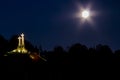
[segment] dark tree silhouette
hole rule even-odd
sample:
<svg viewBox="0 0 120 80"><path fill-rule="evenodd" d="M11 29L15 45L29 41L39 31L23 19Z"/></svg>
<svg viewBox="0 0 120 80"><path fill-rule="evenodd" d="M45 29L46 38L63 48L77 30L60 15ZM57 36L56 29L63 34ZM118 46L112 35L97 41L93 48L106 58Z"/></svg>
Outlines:
<svg viewBox="0 0 120 80"><path fill-rule="evenodd" d="M99 45L96 46L96 50L99 55L106 56L112 56L113 52L112 51L109 47L110 46L104 45L99 44Z"/></svg>
<svg viewBox="0 0 120 80"><path fill-rule="evenodd" d="M72 45L69 50L69 52L68 52L70 57L69 58L72 63L79 63L86 60L86 59L88 55L88 48L85 46L78 43L73 45Z"/></svg>
<svg viewBox="0 0 120 80"><path fill-rule="evenodd" d="M18 35L13 35L10 39L8 45L8 51L12 51L12 50L17 48L18 44Z"/></svg>
<svg viewBox="0 0 120 80"><path fill-rule="evenodd" d="M83 75L85 73L85 77L86 75L85 69L86 71L91 70L93 71L94 67L97 70L102 68L95 67L98 65L99 66L105 66L105 64L120 64L120 50L118 50L113 53L113 52L109 46L100 44L98 45L94 48L89 48L86 46L79 43L74 44L70 46L68 51L64 49L64 48L60 46L56 46L52 51L44 50L43 52L42 48L38 48L37 46L33 46L28 40L25 40L25 48L29 51L33 52L33 56L35 52L36 53L42 53L41 55L45 54L44 55L44 57L48 60L46 61L45 61L41 59L35 59L39 61L35 61L33 60L29 57L28 53L27 55L19 54L15 54L6 57L2 55L5 54L7 52L17 48L18 44L18 35L16 35L12 36L10 40L6 40L3 36L0 35L0 63L1 67L4 66L2 67L4 68L0 68L5 70L7 69L12 72L12 70L13 70L17 71L17 74L19 74L23 72L25 73L25 78L27 74L27 79L38 79L36 78L42 79L40 78L46 79L50 78L50 80L53 80L53 76L58 76L54 79L58 79L60 76L60 80L62 75L62 77L64 76L67 80L69 76L70 77L69 79L73 78L77 78L76 75L78 73L74 72L77 71L79 74L81 72ZM14 73L15 76L15 72L13 71ZM90 75L91 73L91 72L89 73ZM79 78L80 74L78 76ZM64 65L69 65L67 66ZM70 66L75 66L73 67ZM37 57L39 57L38 55ZM80 72L79 70L80 68ZM61 68L58 68L59 67ZM68 69L69 68L71 69ZM83 69L83 72L82 71Z"/></svg>
<svg viewBox="0 0 120 80"><path fill-rule="evenodd" d="M34 52L35 48L28 40L25 40L25 48L29 51Z"/></svg>
<svg viewBox="0 0 120 80"><path fill-rule="evenodd" d="M0 55L5 55L3 54L7 52L7 48L8 42L1 34L0 37Z"/></svg>

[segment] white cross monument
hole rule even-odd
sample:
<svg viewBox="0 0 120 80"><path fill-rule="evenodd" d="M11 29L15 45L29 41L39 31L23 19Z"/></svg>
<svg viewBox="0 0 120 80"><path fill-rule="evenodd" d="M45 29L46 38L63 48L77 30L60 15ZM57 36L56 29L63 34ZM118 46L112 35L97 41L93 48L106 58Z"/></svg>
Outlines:
<svg viewBox="0 0 120 80"><path fill-rule="evenodd" d="M28 52L27 49L25 49L24 36L23 32L18 38L18 45L17 49L16 49L11 52L23 53L27 53Z"/></svg>

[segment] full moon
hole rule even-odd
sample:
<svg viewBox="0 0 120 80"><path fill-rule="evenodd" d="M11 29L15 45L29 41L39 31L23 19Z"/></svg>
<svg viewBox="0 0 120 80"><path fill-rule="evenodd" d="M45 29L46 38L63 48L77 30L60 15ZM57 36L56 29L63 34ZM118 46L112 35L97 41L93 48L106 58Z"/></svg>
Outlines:
<svg viewBox="0 0 120 80"><path fill-rule="evenodd" d="M82 13L82 18L86 19L90 16L90 12L86 10L85 9Z"/></svg>

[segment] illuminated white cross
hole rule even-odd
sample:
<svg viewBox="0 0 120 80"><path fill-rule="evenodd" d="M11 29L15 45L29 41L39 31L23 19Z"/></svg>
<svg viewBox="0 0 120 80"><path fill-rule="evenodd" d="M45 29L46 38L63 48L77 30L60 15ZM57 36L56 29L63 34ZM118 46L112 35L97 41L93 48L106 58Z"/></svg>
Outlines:
<svg viewBox="0 0 120 80"><path fill-rule="evenodd" d="M21 46L21 37L20 36L18 37L19 43L18 41L18 46Z"/></svg>
<svg viewBox="0 0 120 80"><path fill-rule="evenodd" d="M23 33L21 34L22 40L22 46L24 46L24 34Z"/></svg>

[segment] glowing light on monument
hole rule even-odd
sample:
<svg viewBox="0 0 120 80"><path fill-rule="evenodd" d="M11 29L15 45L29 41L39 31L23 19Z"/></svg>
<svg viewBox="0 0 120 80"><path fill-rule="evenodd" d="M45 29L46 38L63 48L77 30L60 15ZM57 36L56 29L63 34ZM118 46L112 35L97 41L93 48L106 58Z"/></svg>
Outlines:
<svg viewBox="0 0 120 80"><path fill-rule="evenodd" d="M27 49L25 49L24 36L23 32L18 38L18 45L17 49L15 49L9 53L14 53L12 52L17 53L28 53Z"/></svg>
<svg viewBox="0 0 120 80"><path fill-rule="evenodd" d="M24 34L22 32L21 36L22 40L22 44L20 45L24 46Z"/></svg>
<svg viewBox="0 0 120 80"><path fill-rule="evenodd" d="M21 44L21 37L19 35L18 40L18 46L22 45Z"/></svg>

